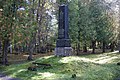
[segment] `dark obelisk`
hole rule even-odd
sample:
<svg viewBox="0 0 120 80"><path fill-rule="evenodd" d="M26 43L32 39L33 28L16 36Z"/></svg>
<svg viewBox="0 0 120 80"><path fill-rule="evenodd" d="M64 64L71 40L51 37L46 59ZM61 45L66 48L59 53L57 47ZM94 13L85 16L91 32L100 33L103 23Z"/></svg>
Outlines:
<svg viewBox="0 0 120 80"><path fill-rule="evenodd" d="M69 37L68 32L69 29L68 24L68 6L63 4L64 5L59 6L59 19L58 34L58 38L56 43L55 54L57 56L67 56L71 55L72 51L72 50Z"/></svg>

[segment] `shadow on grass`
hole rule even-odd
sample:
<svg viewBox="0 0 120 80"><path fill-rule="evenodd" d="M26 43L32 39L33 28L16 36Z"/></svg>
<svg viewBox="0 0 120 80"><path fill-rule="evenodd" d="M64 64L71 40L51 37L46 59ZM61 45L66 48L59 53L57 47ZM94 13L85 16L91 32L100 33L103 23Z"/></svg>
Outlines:
<svg viewBox="0 0 120 80"><path fill-rule="evenodd" d="M47 57L43 57L36 60L34 61L41 63L47 64L51 64L53 66L49 68L45 68L45 69L41 67L39 67L37 71L28 71L27 68L32 65L30 64L33 62L29 62L22 64L17 64L9 66L8 66L4 72L14 77L21 78L23 80L111 80L116 78L120 76L120 67L112 63L102 64L96 64L91 62L87 62L81 61L71 60L70 62L66 63L59 62L65 57L57 57L53 56L49 56ZM73 73L74 74L76 74L76 78L72 78ZM71 57L70 59L72 59Z"/></svg>
<svg viewBox="0 0 120 80"><path fill-rule="evenodd" d="M16 64L8 66L4 67L6 68L2 67L0 68L2 71L4 73L10 76L20 78L24 80L33 80L29 78L31 78L35 76L41 76L41 75L37 73L39 72L43 73L47 71L47 72L52 71L53 71L52 69L56 70L55 71L59 69L58 68L57 66L61 67L59 66L64 65L62 63L58 63L58 62L61 58L59 56L59 58L52 56L50 58L48 57L49 58L46 57L40 58L34 61L36 61L42 63L47 63L52 65L52 67L48 69L39 68L38 71L34 72L35 71L28 71L27 68L32 65L30 64L33 62L28 62L21 64Z"/></svg>
<svg viewBox="0 0 120 80"><path fill-rule="evenodd" d="M53 80L54 79L60 80L57 78L61 78L59 79L62 80L62 78L67 78L65 79L70 78L71 78L71 76L72 74L69 68L70 67L65 66L68 65L69 65L69 64L58 62L64 57L59 57L51 56L49 57L45 57L35 60L37 62L47 64L51 64L52 66L53 67L42 69L44 68L40 67L36 70L38 71L28 71L27 69L30 65L31 67L31 63L29 64L23 65L25 64L17 66L12 69L11 67L11 70L10 70L6 72L15 77L16 77L20 78L24 80L40 80L42 79L47 80L47 79L49 80L49 78ZM70 73L71 75L69 75ZM13 72L15 73L12 73ZM65 74L67 75L64 75Z"/></svg>

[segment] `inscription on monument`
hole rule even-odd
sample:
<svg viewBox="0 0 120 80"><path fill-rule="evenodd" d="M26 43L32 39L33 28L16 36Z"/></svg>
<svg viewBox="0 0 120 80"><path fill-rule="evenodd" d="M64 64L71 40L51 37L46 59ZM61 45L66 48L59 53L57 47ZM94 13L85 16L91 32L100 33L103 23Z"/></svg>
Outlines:
<svg viewBox="0 0 120 80"><path fill-rule="evenodd" d="M64 28L63 26L64 22L63 24L64 19L63 21L64 17L63 15L64 15L62 11L60 11L59 15L60 19L59 24L59 29L63 29Z"/></svg>
<svg viewBox="0 0 120 80"><path fill-rule="evenodd" d="M64 38L64 29L59 29L58 32L58 38L60 39Z"/></svg>

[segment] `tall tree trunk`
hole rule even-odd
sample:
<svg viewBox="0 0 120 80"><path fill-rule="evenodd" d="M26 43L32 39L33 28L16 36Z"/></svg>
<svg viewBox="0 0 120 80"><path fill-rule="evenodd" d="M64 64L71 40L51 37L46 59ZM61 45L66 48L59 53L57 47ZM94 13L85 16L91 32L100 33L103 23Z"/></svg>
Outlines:
<svg viewBox="0 0 120 80"><path fill-rule="evenodd" d="M29 55L27 60L32 61L33 60L32 55L32 50L30 50Z"/></svg>
<svg viewBox="0 0 120 80"><path fill-rule="evenodd" d="M33 47L31 42L29 49L29 53L28 60L33 60L32 56L33 52Z"/></svg>
<svg viewBox="0 0 120 80"><path fill-rule="evenodd" d="M92 41L92 53L94 54L95 53L96 41Z"/></svg>
<svg viewBox="0 0 120 80"><path fill-rule="evenodd" d="M119 53L120 53L120 0L118 0L118 1L119 6L118 4L119 11L119 24L118 33L119 31L118 38L118 45Z"/></svg>
<svg viewBox="0 0 120 80"><path fill-rule="evenodd" d="M0 40L0 64L2 61L2 45Z"/></svg>
<svg viewBox="0 0 120 80"><path fill-rule="evenodd" d="M31 37L33 37L29 45L29 53L28 60L33 60L32 57L33 52L35 45L35 41L36 33ZM32 0L33 4L32 9L32 14L34 15L34 0ZM31 17L34 22L34 17L35 16L31 16Z"/></svg>
<svg viewBox="0 0 120 80"><path fill-rule="evenodd" d="M79 55L80 51L80 43L78 43L77 46L77 55Z"/></svg>
<svg viewBox="0 0 120 80"><path fill-rule="evenodd" d="M87 45L85 40L83 48L83 52L87 52Z"/></svg>
<svg viewBox="0 0 120 80"><path fill-rule="evenodd" d="M79 24L81 23L79 22L78 21L78 25L79 29L78 32L78 36L77 40L78 38L77 49L77 55L79 55L80 49L80 29L81 31Z"/></svg>
<svg viewBox="0 0 120 80"><path fill-rule="evenodd" d="M0 55L2 52L2 45L0 40Z"/></svg>
<svg viewBox="0 0 120 80"><path fill-rule="evenodd" d="M115 43L113 41L110 46L111 48L111 52L113 52L115 47Z"/></svg>
<svg viewBox="0 0 120 80"><path fill-rule="evenodd" d="M39 45L38 44L39 52L41 51L41 41L40 43L41 37L41 29L42 27L41 26L43 17L43 13L45 2L45 0L43 0L42 4L41 5L40 7L40 0L38 2L38 4L37 15L36 19L38 23L39 28L38 31L38 35L39 33L38 37ZM39 18L40 18L40 19L39 20Z"/></svg>
<svg viewBox="0 0 120 80"><path fill-rule="evenodd" d="M32 56L35 46L35 37L37 36L34 35L32 40L31 41L29 45L29 53L28 60L33 60Z"/></svg>
<svg viewBox="0 0 120 80"><path fill-rule="evenodd" d="M41 38L40 34L41 30L38 30L38 43L39 41L38 49L38 53L42 52L41 51ZM40 23L39 26L40 28Z"/></svg>
<svg viewBox="0 0 120 80"><path fill-rule="evenodd" d="M26 52L29 52L29 44L30 43L26 42Z"/></svg>
<svg viewBox="0 0 120 80"><path fill-rule="evenodd" d="M103 50L102 52L104 53L105 51L105 41L103 41L102 51Z"/></svg>
<svg viewBox="0 0 120 80"><path fill-rule="evenodd" d="M2 64L5 65L8 63L7 54L8 49L7 51L8 48L9 40L7 39L5 39L3 43L3 49L2 60Z"/></svg>
<svg viewBox="0 0 120 80"><path fill-rule="evenodd" d="M120 54L120 38L118 41L118 48Z"/></svg>
<svg viewBox="0 0 120 80"><path fill-rule="evenodd" d="M77 43L76 41L75 46L74 52L77 54Z"/></svg>

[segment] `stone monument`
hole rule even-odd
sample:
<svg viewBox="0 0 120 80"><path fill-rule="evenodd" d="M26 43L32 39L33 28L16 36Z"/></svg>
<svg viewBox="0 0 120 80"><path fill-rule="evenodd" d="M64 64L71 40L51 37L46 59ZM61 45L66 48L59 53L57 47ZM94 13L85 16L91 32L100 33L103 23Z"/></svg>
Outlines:
<svg viewBox="0 0 120 80"><path fill-rule="evenodd" d="M55 54L57 56L67 56L71 55L72 51L72 50L69 37L68 32L69 29L68 24L68 6L63 4L64 5L59 6L59 18L58 33L58 38L56 43Z"/></svg>

